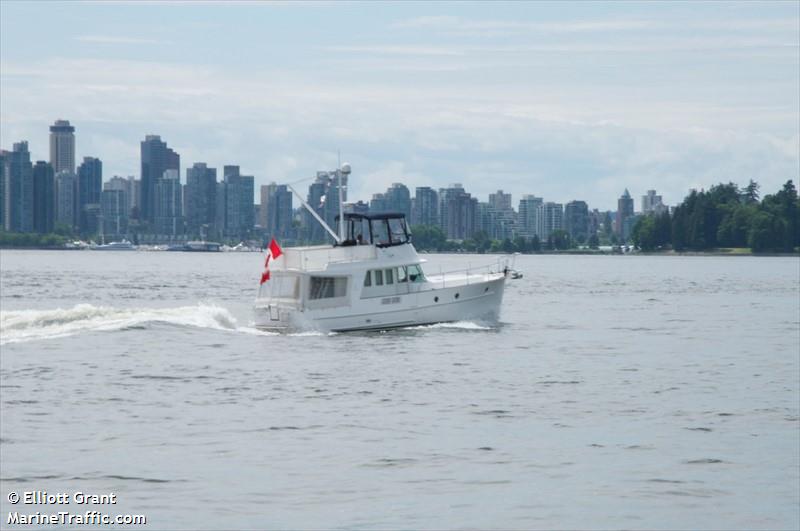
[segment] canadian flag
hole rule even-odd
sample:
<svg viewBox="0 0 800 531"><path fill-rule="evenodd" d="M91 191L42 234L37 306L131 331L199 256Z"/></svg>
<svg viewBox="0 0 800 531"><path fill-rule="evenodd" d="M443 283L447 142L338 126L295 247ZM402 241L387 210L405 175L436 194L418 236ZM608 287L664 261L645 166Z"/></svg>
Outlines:
<svg viewBox="0 0 800 531"><path fill-rule="evenodd" d="M270 278L269 263L271 259L274 260L281 256L283 254L281 249L274 238L270 241L268 248L268 253L266 257L265 264L265 269L261 276L260 285L271 279Z"/></svg>

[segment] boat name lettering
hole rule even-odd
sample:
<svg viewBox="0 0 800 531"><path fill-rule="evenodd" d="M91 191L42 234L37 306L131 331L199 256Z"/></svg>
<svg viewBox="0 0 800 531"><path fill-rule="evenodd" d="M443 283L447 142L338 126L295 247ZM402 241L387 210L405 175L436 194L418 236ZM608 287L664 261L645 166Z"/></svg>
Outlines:
<svg viewBox="0 0 800 531"><path fill-rule="evenodd" d="M385 305L390 304L396 304L400 302L401 298L402 297L396 296L394 297L390 297L382 298L381 300L381 304Z"/></svg>

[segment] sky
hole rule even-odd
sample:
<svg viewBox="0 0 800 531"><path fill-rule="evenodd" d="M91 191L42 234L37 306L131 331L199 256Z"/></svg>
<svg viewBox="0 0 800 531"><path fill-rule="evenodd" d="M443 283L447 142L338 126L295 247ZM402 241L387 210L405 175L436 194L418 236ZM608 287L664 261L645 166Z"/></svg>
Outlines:
<svg viewBox="0 0 800 531"><path fill-rule="evenodd" d="M637 202L648 189L656 189L668 204L678 204L690 189L731 181L743 185L754 178L768 194L800 175L800 2L561 2L465 3L147 2L22 2L2 0L0 4L0 145L7 150L18 140L28 140L34 160L48 159L48 127L57 119L69 119L76 128L76 155L102 158L105 180L114 175L139 175L139 142L148 134L158 134L181 155L182 181L190 164L201 160L216 168L235 163L260 184L297 182L337 166L338 154L352 166L350 198L367 200L394 182L439 188L458 182L482 201L497 188L512 193L515 205L524 193L554 201L586 200L591 208L616 209L616 200L627 187Z"/></svg>

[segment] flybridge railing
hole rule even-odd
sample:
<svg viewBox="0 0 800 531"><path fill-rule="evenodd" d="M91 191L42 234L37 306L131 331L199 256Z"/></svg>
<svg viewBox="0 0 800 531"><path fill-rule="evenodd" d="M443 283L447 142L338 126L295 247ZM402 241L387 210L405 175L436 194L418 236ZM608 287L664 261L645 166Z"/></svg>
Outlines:
<svg viewBox="0 0 800 531"><path fill-rule="evenodd" d="M513 269L514 259L514 255L502 257L491 263L477 266L472 266L469 262L467 268L443 271L440 265L438 274L434 275L428 275L428 281L442 288L465 285L485 281L487 275L503 273Z"/></svg>
<svg viewBox="0 0 800 531"><path fill-rule="evenodd" d="M292 270L324 270L327 265L356 262L366 260L375 259L377 255L375 247L370 245L326 247L298 249L284 249L282 260L275 261L275 269Z"/></svg>

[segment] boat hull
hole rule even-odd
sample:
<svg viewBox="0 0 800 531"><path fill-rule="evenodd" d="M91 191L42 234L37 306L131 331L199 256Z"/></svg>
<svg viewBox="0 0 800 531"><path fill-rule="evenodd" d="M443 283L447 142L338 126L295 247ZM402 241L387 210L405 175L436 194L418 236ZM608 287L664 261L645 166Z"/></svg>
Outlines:
<svg viewBox="0 0 800 531"><path fill-rule="evenodd" d="M475 321L485 323L496 323L499 317L505 282L505 275L488 276L485 280L460 285L428 289L391 296L360 300L357 312L352 306L326 309L303 309L277 304L256 307L256 327L269 330L314 330L336 332L376 330L460 321Z"/></svg>

